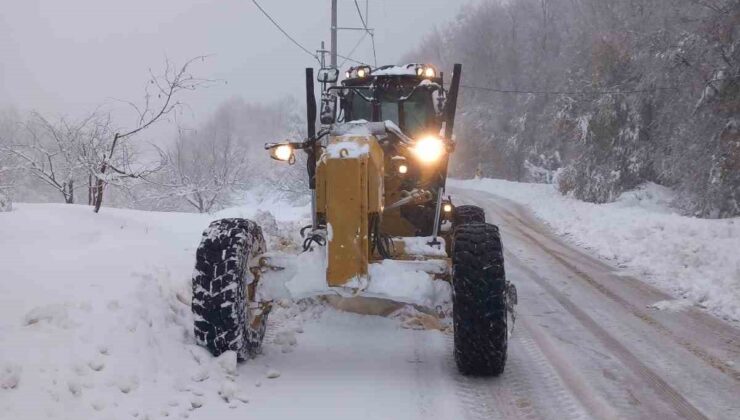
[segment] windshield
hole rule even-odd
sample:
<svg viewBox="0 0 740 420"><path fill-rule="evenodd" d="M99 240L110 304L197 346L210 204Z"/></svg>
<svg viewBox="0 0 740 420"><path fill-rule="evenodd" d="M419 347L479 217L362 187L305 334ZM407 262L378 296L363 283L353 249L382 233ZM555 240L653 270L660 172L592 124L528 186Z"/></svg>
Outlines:
<svg viewBox="0 0 740 420"><path fill-rule="evenodd" d="M427 130L434 121L435 113L432 97L427 91L418 90L405 101L398 103L398 95L394 93L384 92L380 95L380 121L390 120L396 124L408 135L413 137ZM356 93L351 96L351 119L373 121L372 104Z"/></svg>
<svg viewBox="0 0 740 420"><path fill-rule="evenodd" d="M370 102L365 100L361 95L356 93L352 94L351 105L351 120L361 120L372 121L372 106Z"/></svg>
<svg viewBox="0 0 740 420"><path fill-rule="evenodd" d="M423 91L417 91L403 103L403 122L402 126L403 131L409 135L414 136L421 133L429 128L434 121L435 112L431 95Z"/></svg>

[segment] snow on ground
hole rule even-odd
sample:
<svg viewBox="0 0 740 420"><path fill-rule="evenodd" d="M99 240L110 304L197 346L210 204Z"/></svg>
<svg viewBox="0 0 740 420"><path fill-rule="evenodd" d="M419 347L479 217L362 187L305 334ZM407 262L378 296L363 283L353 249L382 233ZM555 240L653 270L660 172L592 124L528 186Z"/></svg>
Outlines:
<svg viewBox="0 0 740 420"><path fill-rule="evenodd" d="M265 227L270 247L294 247L294 232L308 219L308 207L295 207L269 200L209 215L147 212L106 208L96 215L86 206L43 204L17 204L12 212L0 214L0 419L25 419L296 418L421 418L427 409L449 418L460 417L453 392L444 381L436 392L428 375L436 375L448 354L448 341L441 332L401 329L408 321L341 313L317 303L283 304L272 313L263 356L238 366L234 354L228 353L216 359L193 341L190 280L200 235L211 220L222 217L253 217ZM432 365L413 362L429 352L441 362ZM428 396L418 395L421 380Z"/></svg>
<svg viewBox="0 0 740 420"><path fill-rule="evenodd" d="M584 202L558 194L553 185L520 183L491 179L450 181L450 186L488 192L524 205L551 227L556 233L608 260L612 261L626 272L647 280L676 296L709 309L712 313L727 319L740 320L740 218L713 220L681 216L668 206L675 196L670 190L655 184L647 184L633 191L624 193L616 202L602 205ZM674 310L681 304L659 303L655 309Z"/></svg>

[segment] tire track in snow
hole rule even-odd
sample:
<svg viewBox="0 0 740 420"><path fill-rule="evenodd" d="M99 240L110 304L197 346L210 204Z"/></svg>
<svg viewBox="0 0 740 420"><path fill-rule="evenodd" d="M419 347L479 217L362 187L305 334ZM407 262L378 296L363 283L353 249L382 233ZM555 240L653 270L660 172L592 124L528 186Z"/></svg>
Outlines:
<svg viewBox="0 0 740 420"><path fill-rule="evenodd" d="M534 387L528 387L532 397L537 397L534 403L534 408L539 411L539 418L570 419L586 419L590 418L582 406L578 403L569 390L568 384L563 379L554 362L545 353L543 342L533 339L532 325L521 316L519 328L514 333L516 337L516 343L521 345L521 350L527 357L523 361L518 358L513 358L514 366L527 373L521 376L524 381L534 382ZM550 400L538 398L543 395L552 396ZM526 392L524 388L519 393ZM518 346L513 349L519 351ZM547 400L547 404L542 403Z"/></svg>
<svg viewBox="0 0 740 420"><path fill-rule="evenodd" d="M707 352L712 348L702 347L702 341L694 342L680 335L681 331L675 332L653 316L635 305L607 286L584 272L584 270L611 271L607 265L590 261L585 255L582 262L578 252L565 246L562 252L545 244L536 238L540 236L550 241L550 235L539 230L517 216L505 206L493 201L496 197L492 195L483 206L494 209L492 216L502 219L503 224L512 229L518 240L524 242L524 248L539 249L555 261L546 263L560 265L574 276L567 275L569 279L578 280L588 286L584 290L591 289L624 308L647 326L653 327L658 334L671 340L701 360L736 381L738 370L727 364ZM648 387L653 395L678 417L702 419L709 417L695 406L680 392L638 358L628 347L623 344L570 299L567 291L562 291L548 280L542 277L526 263L520 259L523 272L561 307L567 312L598 342L637 380ZM608 395L607 408L618 411L621 417L634 410L636 400L629 383L625 383L617 395ZM696 328L703 328L710 337L709 345L716 341L730 345L721 335L728 330L720 328L717 332L707 320L700 316L690 316L695 320ZM589 388L587 393L576 392L576 396L586 405L583 397L590 394L600 396L599 391ZM573 355L562 354L567 363ZM470 201L483 204L483 200L474 199ZM549 333L542 329L544 337L549 338ZM629 285L638 290L644 290L634 285ZM654 291L648 296L659 294ZM588 388L588 383L580 383ZM589 411L593 413L593 407L589 407ZM609 379L605 370L605 377Z"/></svg>
<svg viewBox="0 0 740 420"><path fill-rule="evenodd" d="M509 354L506 368L503 374L496 378L483 378L467 377L457 373L453 353L453 339L451 335L446 336L450 350L447 364L455 379L460 400L464 405L469 419L477 420L500 419L589 419L588 414L578 403L564 384L556 370L541 351L538 345L520 325L509 343Z"/></svg>
<svg viewBox="0 0 740 420"><path fill-rule="evenodd" d="M542 288L546 291L584 327L612 353L624 365L651 387L657 394L669 404L680 417L692 419L709 419L681 394L641 361L627 348L600 326L588 315L562 293L526 265L520 262L520 268ZM513 254L508 254L513 258Z"/></svg>
<svg viewBox="0 0 740 420"><path fill-rule="evenodd" d="M740 371L711 355L703 349L688 341L675 336L672 331L658 321L644 310L637 307L620 296L569 261L567 256L550 248L524 230L522 226L530 226L526 222L510 211L496 204L491 204L507 219L508 224L520 233L531 243L539 248L576 275L576 278L580 279L613 301L621 305L629 312L657 330L661 334L671 339L708 364L734 380L740 382ZM544 236L544 233L530 227L533 231ZM725 340L730 340L730 337L720 337Z"/></svg>

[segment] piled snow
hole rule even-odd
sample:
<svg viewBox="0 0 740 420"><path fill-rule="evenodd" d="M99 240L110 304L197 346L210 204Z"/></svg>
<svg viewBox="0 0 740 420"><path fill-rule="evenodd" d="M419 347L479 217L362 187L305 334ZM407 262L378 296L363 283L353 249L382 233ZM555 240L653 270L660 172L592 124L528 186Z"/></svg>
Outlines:
<svg viewBox="0 0 740 420"><path fill-rule="evenodd" d="M18 204L13 212L0 214L0 414L1 419L150 419L173 418L208 419L281 418L395 418L429 418L418 408L420 387L429 398L428 408L446 418L461 418L454 391L447 382L428 379L441 377L449 349L445 337L438 332L401 329L401 320L340 313L311 301L279 302L270 316L270 327L264 343L264 354L241 365L230 351L217 358L194 343L190 305L194 255L203 230L214 219L222 217L249 217L263 222L270 247L296 253L294 232L308 221L308 208L264 203L225 210L216 215L145 212L107 208L95 215L88 206L37 204ZM324 281L324 275L303 270L300 277L309 284ZM408 362L424 356L424 365Z"/></svg>
<svg viewBox="0 0 740 420"><path fill-rule="evenodd" d="M404 237L400 239L404 245L405 254L423 256L447 257L445 241L443 237L437 237L436 241L440 244L436 245L429 245L436 238L430 237Z"/></svg>
<svg viewBox="0 0 740 420"><path fill-rule="evenodd" d="M369 122L363 119L343 123L333 124L331 131L331 135L336 137L347 136L367 136L372 135L381 136L386 134L386 122Z"/></svg>
<svg viewBox="0 0 740 420"><path fill-rule="evenodd" d="M195 252L203 230L217 216L179 213L157 213L105 208L99 215L86 206L43 204L17 204L13 212L0 214L0 403L1 417L25 419L68 418L185 418L204 405L217 409L207 414L219 413L218 406L244 405L248 399L235 386L236 358L232 352L215 359L194 341L190 306L191 290L190 282ZM224 211L233 215L255 216L254 209L240 208Z"/></svg>
<svg viewBox="0 0 740 420"><path fill-rule="evenodd" d="M434 279L434 274L444 274L448 268L445 260L396 261L387 260L369 265L369 276L350 281L345 287L328 287L325 278L327 257L325 248L317 248L310 252L300 253L266 253L270 265L279 268L265 272L256 292L264 300L299 299L321 295L355 296L359 293L363 296L391 299L395 301L418 305L430 308L449 305L451 298L451 290L448 282Z"/></svg>
<svg viewBox="0 0 740 420"><path fill-rule="evenodd" d="M275 253L269 252L265 257L275 269L267 271L262 275L264 280L259 283L257 292L259 297L264 300L291 299L299 299L323 294L329 291L326 281L326 248L317 246L313 251L300 253L295 252Z"/></svg>
<svg viewBox="0 0 740 420"><path fill-rule="evenodd" d="M554 230L574 243L585 247L605 259L613 261L619 266L675 295L707 308L720 317L740 320L740 218L715 220L693 218L679 215L668 206L674 196L670 190L655 184L647 184L635 190L623 194L616 202L602 205L583 202L559 194L552 185L520 183L489 179L450 181L451 186L488 192L525 205Z"/></svg>
<svg viewBox="0 0 740 420"><path fill-rule="evenodd" d="M409 64L397 66L386 66L373 70L371 73L372 76L417 76L416 70L417 71L418 64L413 63Z"/></svg>
<svg viewBox="0 0 740 420"><path fill-rule="evenodd" d="M369 269L370 281L363 295L384 298L390 297L397 301L420 305L427 308L445 307L451 303L451 288L448 282L441 280L434 280L430 273L443 274L447 268L446 262L441 260L416 261L384 260L382 262L370 264Z"/></svg>

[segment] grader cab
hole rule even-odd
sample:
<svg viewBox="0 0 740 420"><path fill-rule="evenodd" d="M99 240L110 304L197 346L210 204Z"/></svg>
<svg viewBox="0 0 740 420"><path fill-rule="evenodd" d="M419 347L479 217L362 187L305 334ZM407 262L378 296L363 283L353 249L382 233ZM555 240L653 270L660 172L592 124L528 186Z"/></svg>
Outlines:
<svg viewBox="0 0 740 420"><path fill-rule="evenodd" d="M297 142L289 141L265 145L273 159L295 164L297 151L305 151L312 202L312 223L301 231L304 238L303 253L268 252L259 225L246 219L224 219L213 222L205 232L196 256L196 268L193 280L193 305L196 340L217 355L233 349L242 360L258 354L273 301L327 295L349 298L368 297L410 304L439 314L441 308L452 306L455 360L461 373L475 375L497 375L503 371L517 291L505 278L502 246L498 227L486 223L483 209L473 206L455 206L445 190L449 158L456 146L452 135L462 66L455 64L449 89L445 89L443 74L429 64L376 67L359 66L349 70L340 85L336 69L320 69L318 76L322 89L318 131L313 69L306 69L307 138Z"/></svg>

